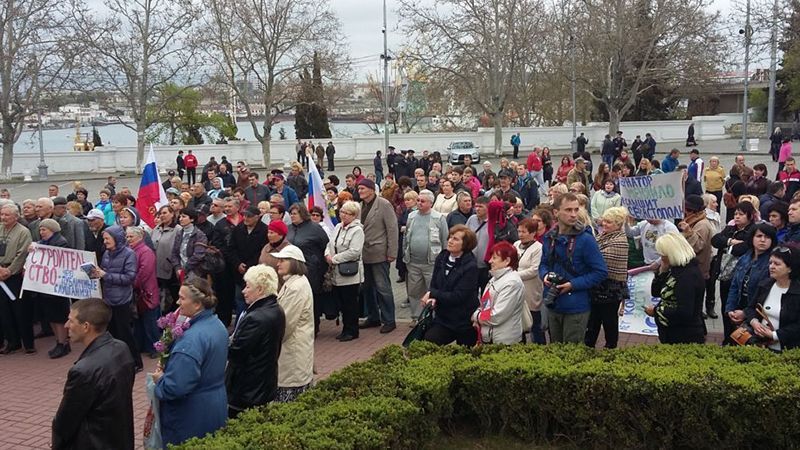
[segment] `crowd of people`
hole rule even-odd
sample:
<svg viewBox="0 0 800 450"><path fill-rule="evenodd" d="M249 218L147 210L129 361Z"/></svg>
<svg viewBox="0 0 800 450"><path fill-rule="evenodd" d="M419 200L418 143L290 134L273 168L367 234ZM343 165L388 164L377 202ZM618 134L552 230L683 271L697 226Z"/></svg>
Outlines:
<svg viewBox="0 0 800 450"><path fill-rule="evenodd" d="M89 346L70 373L76 384L93 382L93 373L104 373L129 396L134 373L142 369L142 355L158 358L159 319L174 310L191 324L168 350L169 357L153 374L165 446L214 431L248 407L293 400L313 384L314 341L322 319L341 319L340 342L357 340L361 329L376 327L382 333L393 333L397 325L390 267L393 262L408 294L400 303L416 321L425 307L433 310L433 321L422 339L443 345L455 342L460 345L568 342L595 346L602 329L606 349L618 346L618 321L629 295L628 277L653 271L652 295L661 299L644 310L656 322L661 343L704 343L706 336L705 318L718 319L718 304L727 345L735 329L748 326L755 342L778 352L800 345L800 310L792 297L800 292L800 178L789 148L774 182L763 163L748 167L740 154L728 172L712 156L707 167L694 146L683 164L679 149L671 149L659 164L654 138L637 139L630 148L620 133L602 144L602 161L595 170L583 136L575 153L554 167L549 148L536 148L522 161L504 158L475 167L467 154L460 165L445 164L438 152L388 149L385 159L378 151L370 173L356 167L341 180L332 173L323 179L326 203L307 210L308 183L304 165L314 164L313 146L304 146L306 158L267 173L265 181L244 163L211 158L195 181L196 156L179 154L178 166L164 183L170 203L159 208L153 228L143 221L133 194L110 177L94 206L80 182L66 198L52 185L46 197L14 203L8 191L0 191L0 278L10 290L0 290L1 354L37 351L34 338L52 333L57 339L50 358L65 357L75 341ZM99 263L89 276L102 282L103 300L79 300L27 292L13 300L7 293L19 293L27 253L40 244L95 252ZM683 172L686 216L676 221L633 218L621 204L619 179L675 171ZM80 444L71 412L78 394L67 391L54 424L54 443ZM131 401L109 393L108 408L130 410ZM127 438L132 429L109 438L106 447ZM102 371L103 360L114 362L114 373Z"/></svg>

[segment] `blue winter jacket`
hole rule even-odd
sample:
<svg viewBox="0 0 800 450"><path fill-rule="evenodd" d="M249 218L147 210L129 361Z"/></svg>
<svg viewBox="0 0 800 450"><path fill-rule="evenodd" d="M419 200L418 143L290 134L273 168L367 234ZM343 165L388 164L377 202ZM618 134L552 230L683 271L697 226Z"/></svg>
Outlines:
<svg viewBox="0 0 800 450"><path fill-rule="evenodd" d="M295 190L287 185L285 185L283 189L282 197L284 198L285 208L288 212L291 206L300 201L298 196Z"/></svg>
<svg viewBox="0 0 800 450"><path fill-rule="evenodd" d="M102 292L105 303L112 306L125 305L133 300L133 285L136 275L138 266L135 252L128 247L123 228L116 225L105 229L103 232L114 238L117 247L112 251L106 250L99 266L106 272L102 279Z"/></svg>
<svg viewBox="0 0 800 450"><path fill-rule="evenodd" d="M747 302L740 301L742 290L742 285L749 268L750 278L748 282L747 292L749 300L755 298L759 284L770 276L768 271L770 252L766 252L762 254L753 263L753 252L750 251L740 257L736 265L729 292L724 310L725 313L736 310L742 310L747 307Z"/></svg>
<svg viewBox="0 0 800 450"><path fill-rule="evenodd" d="M159 399L162 440L165 448L170 444L178 444L192 437L200 437L213 432L224 426L227 418L227 395L224 383L228 349L228 333L221 321L217 319L212 310L204 310L190 320L190 326L183 336L174 341L163 375L155 386L155 396Z"/></svg>
<svg viewBox="0 0 800 450"><path fill-rule="evenodd" d="M572 284L572 288L568 293L559 295L556 300L553 311L571 315L590 311L590 301L589 290L598 285L608 276L607 267L590 228L581 226L560 235L557 228L544 235L543 246L539 274L543 280L547 273L554 272L566 279ZM575 242L571 257L572 268L568 269L567 258L569 242L574 235ZM551 255L551 246L554 239L555 246L554 259ZM547 295L549 288L545 287L543 295Z"/></svg>
<svg viewBox="0 0 800 450"><path fill-rule="evenodd" d="M671 157L670 155L667 155L662 162L660 168L663 173L668 173L672 172L676 169L679 164L679 160Z"/></svg>

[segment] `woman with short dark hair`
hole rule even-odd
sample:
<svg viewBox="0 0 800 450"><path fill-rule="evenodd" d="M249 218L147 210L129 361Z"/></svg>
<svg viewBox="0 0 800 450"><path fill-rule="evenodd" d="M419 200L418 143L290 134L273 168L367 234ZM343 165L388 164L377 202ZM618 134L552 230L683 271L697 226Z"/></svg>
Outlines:
<svg viewBox="0 0 800 450"><path fill-rule="evenodd" d="M800 347L800 265L798 251L793 248L781 246L772 251L769 262L769 270L770 278L764 281L759 288L757 295L750 299L749 305L744 311L746 319L759 339L766 344L772 351L781 351Z"/></svg>
<svg viewBox="0 0 800 450"><path fill-rule="evenodd" d="M296 203L289 208L289 213L291 224L288 228L287 240L302 251L308 274L307 278L314 294L314 319L316 333L319 329L319 318L322 312L322 299L323 295L322 286L324 276L328 269L324 256L329 240L328 236L324 229L312 221L310 214L305 205L301 203Z"/></svg>
<svg viewBox="0 0 800 450"><path fill-rule="evenodd" d="M477 238L474 232L464 225L456 225L450 229L446 249L442 250L435 260L429 290L421 299L421 305L430 304L434 310L433 326L427 330L423 339L441 345L445 345L455 341L460 345L471 346L475 344L477 337L475 328L472 326L470 316L478 306L477 261L472 251L477 244Z"/></svg>
<svg viewBox="0 0 800 450"><path fill-rule="evenodd" d="M768 267L771 252L778 242L776 231L772 225L765 223L760 223L755 225L753 232L747 241L750 247L749 251L740 257L735 268L730 290L723 306L723 312L734 326L743 322L745 318L744 310L749 304L751 299L755 297L760 283L769 277Z"/></svg>
<svg viewBox="0 0 800 450"><path fill-rule="evenodd" d="M200 264L204 257L206 250L204 244L207 244L207 238L205 234L195 227L195 223L197 219L197 213L194 209L188 208L184 208L179 215L178 222L181 227L181 231L176 235L170 259L174 271L179 282L195 278L204 276L200 268Z"/></svg>

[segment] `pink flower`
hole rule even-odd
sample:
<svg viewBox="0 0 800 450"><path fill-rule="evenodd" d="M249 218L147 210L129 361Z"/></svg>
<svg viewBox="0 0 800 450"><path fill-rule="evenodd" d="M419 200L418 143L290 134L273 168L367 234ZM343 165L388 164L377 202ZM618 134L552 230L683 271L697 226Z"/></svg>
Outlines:
<svg viewBox="0 0 800 450"><path fill-rule="evenodd" d="M153 344L154 348L157 352L162 353L166 350L166 348L163 342L159 341L158 341Z"/></svg>
<svg viewBox="0 0 800 450"><path fill-rule="evenodd" d="M158 318L157 321L157 326L161 329L165 329L168 324L168 320L166 316Z"/></svg>
<svg viewBox="0 0 800 450"><path fill-rule="evenodd" d="M176 339L181 337L184 333L184 328L180 326L179 326L172 328L172 333L173 335Z"/></svg>

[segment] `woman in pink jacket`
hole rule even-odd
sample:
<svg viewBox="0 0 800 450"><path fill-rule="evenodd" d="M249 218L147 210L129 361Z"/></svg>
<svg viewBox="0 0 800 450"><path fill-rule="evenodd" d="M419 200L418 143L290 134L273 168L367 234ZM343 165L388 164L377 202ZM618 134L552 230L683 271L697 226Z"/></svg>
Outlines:
<svg viewBox="0 0 800 450"><path fill-rule="evenodd" d="M788 158L792 157L792 143L790 137L784 137L780 148L778 160L779 164L779 173L783 171L785 162Z"/></svg>
<svg viewBox="0 0 800 450"><path fill-rule="evenodd" d="M137 317L134 323L134 337L139 351L150 354L152 359L157 355L153 345L161 337L157 322L160 316L160 298L156 274L156 256L152 249L146 245L144 240L145 232L141 227L131 226L126 229L126 239L129 245L136 255L137 265L137 270L133 285L137 313Z"/></svg>

